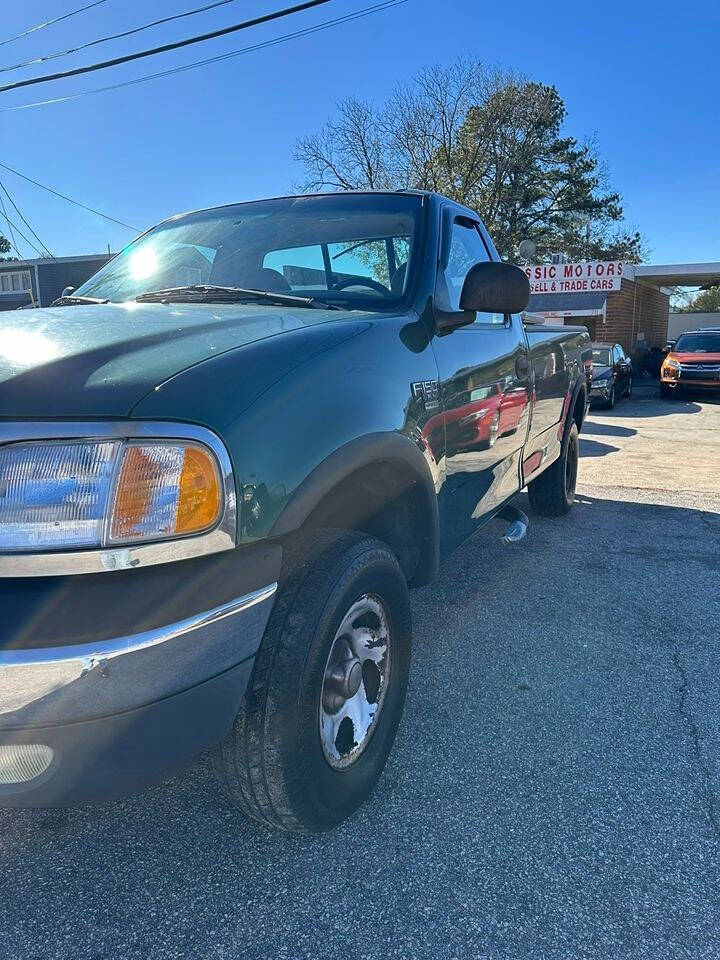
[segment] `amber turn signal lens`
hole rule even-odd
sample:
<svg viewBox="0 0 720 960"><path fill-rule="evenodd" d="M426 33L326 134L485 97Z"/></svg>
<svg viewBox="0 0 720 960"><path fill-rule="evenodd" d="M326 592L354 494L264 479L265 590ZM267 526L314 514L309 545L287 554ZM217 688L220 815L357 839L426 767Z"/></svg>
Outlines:
<svg viewBox="0 0 720 960"><path fill-rule="evenodd" d="M216 467L210 454L198 447L186 447L179 484L179 494L175 530L177 534L196 532L212 525L218 516L220 508L220 490Z"/></svg>
<svg viewBox="0 0 720 960"><path fill-rule="evenodd" d="M212 526L220 517L222 501L222 487L218 469L213 453L198 445L173 442L132 443L125 448L115 490L109 539L114 542L143 541L197 533Z"/></svg>

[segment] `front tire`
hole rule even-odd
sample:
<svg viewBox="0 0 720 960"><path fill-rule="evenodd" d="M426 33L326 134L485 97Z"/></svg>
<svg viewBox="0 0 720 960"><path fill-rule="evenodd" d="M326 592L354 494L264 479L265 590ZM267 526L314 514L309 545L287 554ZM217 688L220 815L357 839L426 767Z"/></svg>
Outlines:
<svg viewBox="0 0 720 960"><path fill-rule="evenodd" d="M605 404L606 409L612 410L614 408L616 400L616 387L614 382L611 386L609 394Z"/></svg>
<svg viewBox="0 0 720 960"><path fill-rule="evenodd" d="M661 383L660 388L660 393L661 399L668 401L673 399L675 390L665 384Z"/></svg>
<svg viewBox="0 0 720 960"><path fill-rule="evenodd" d="M538 477L528 484L528 496L533 510L540 515L554 517L561 516L569 512L574 501L579 457L579 438L577 425L574 420L570 426L567 439L560 457Z"/></svg>
<svg viewBox="0 0 720 960"><path fill-rule="evenodd" d="M319 531L296 543L255 663L252 678L230 735L215 749L214 766L233 803L251 817L277 828L308 833L330 829L349 817L373 792L388 758L402 714L409 673L411 634L407 583L395 555L383 543L366 536L348 532Z"/></svg>

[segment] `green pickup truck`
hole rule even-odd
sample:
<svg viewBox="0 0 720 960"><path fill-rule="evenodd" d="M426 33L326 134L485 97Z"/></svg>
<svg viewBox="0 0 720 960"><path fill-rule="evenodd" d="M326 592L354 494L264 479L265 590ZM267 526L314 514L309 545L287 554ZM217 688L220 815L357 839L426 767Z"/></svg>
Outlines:
<svg viewBox="0 0 720 960"><path fill-rule="evenodd" d="M441 559L491 517L506 517L508 542L523 535L528 519L511 502L525 486L535 512L562 516L574 503L579 433L586 410L589 339L584 329L523 321L530 291L524 271L502 262L477 214L435 193L400 191L289 197L224 206L173 217L139 237L77 290L68 290L51 308L1 314L0 348L0 806L57 806L110 798L165 777L208 749L229 799L251 817L287 830L319 831L340 823L368 797L382 773L400 721L409 676L411 633L408 588L432 581Z"/></svg>

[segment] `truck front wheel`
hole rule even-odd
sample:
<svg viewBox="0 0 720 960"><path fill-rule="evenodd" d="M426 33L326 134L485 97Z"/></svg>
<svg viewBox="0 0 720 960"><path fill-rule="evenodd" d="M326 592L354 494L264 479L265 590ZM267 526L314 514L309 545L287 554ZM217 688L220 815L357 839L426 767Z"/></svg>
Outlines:
<svg viewBox="0 0 720 960"><path fill-rule="evenodd" d="M579 440L577 424L573 421L570 426L568 435L560 457L546 470L528 485L528 494L531 506L536 513L546 516L561 516L569 511L574 501L579 457Z"/></svg>
<svg viewBox="0 0 720 960"><path fill-rule="evenodd" d="M320 531L302 538L293 548L286 564L286 572L256 660L253 674L232 731L215 752L215 768L232 801L247 815L269 825L300 832L319 832L341 823L371 794L383 770L395 738L404 705L410 663L410 608L406 581L395 555L379 540L349 532Z"/></svg>

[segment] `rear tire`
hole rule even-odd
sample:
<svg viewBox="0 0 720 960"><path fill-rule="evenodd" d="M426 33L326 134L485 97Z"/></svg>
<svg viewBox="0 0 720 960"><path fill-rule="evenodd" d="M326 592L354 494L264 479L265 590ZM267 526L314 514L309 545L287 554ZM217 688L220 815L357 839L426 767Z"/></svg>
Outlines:
<svg viewBox="0 0 720 960"><path fill-rule="evenodd" d="M574 420L570 426L567 439L560 457L538 477L528 484L528 496L533 510L540 515L554 517L561 516L569 512L574 501L579 455L579 438L577 425Z"/></svg>
<svg viewBox="0 0 720 960"><path fill-rule="evenodd" d="M298 541L287 561L283 581L265 633L243 703L230 734L214 751L214 767L232 802L247 815L269 826L306 833L329 830L351 815L371 795L388 758L402 714L409 673L411 634L407 583L395 555L379 540L352 532L316 531ZM363 719L372 718L361 739L354 726L362 719L343 719L328 752L327 713L336 714L357 695L348 689L357 685L360 673ZM382 620L357 618L345 632L353 606L367 598L384 612L386 647L377 669L368 663L383 631ZM334 653L339 642L352 655L349 644L365 646L367 661L359 654L360 667L347 667L347 677L336 678L351 661L348 652ZM329 675L334 683L344 684L341 693L327 687ZM336 742L339 755L331 756ZM357 641L355 633L369 639Z"/></svg>

